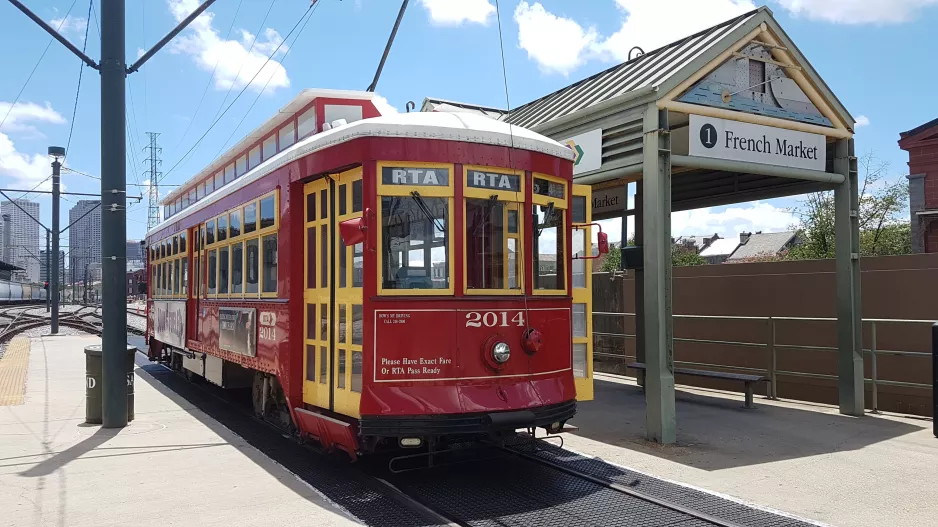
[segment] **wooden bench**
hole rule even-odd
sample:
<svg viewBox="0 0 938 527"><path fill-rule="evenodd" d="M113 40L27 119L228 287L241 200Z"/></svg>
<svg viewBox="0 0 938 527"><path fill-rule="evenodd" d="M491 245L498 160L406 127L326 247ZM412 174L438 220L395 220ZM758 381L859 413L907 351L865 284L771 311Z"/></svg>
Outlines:
<svg viewBox="0 0 938 527"><path fill-rule="evenodd" d="M674 375L685 375L717 379L743 382L745 391L745 403L744 407L750 409L755 408L753 401L753 385L758 382L765 381L765 377L757 375L731 373L683 368L674 368ZM647 366L643 363L635 362L627 365L628 368L645 371Z"/></svg>

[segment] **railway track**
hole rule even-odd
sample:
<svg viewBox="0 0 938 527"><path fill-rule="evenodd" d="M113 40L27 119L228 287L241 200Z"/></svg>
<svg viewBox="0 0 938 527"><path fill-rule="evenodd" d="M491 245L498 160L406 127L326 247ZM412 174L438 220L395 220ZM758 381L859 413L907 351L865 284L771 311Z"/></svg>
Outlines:
<svg viewBox="0 0 938 527"><path fill-rule="evenodd" d="M400 525L485 527L511 525L517 527L552 525L567 527L618 525L686 527L764 527L808 527L807 523L755 509L709 494L625 471L596 459L587 458L539 440L533 441L520 435L505 444L466 449L467 455L437 468L393 474L388 471L385 457L365 460L351 466L344 455L328 455L312 445L304 445L280 429L255 417L250 405L250 394L221 389L206 382L192 382L162 364L152 364L138 356L138 363L158 382L164 384L331 500L346 508L352 515L370 526Z"/></svg>
<svg viewBox="0 0 938 527"><path fill-rule="evenodd" d="M12 306L0 309L0 343L5 342L16 335L29 330L49 325L52 321L41 306ZM85 305L80 305L77 309L59 312L59 326L65 327L100 336L103 328L103 320L97 306ZM146 332L138 327L128 323L128 333L142 335ZM145 317L128 308L128 314L140 317Z"/></svg>

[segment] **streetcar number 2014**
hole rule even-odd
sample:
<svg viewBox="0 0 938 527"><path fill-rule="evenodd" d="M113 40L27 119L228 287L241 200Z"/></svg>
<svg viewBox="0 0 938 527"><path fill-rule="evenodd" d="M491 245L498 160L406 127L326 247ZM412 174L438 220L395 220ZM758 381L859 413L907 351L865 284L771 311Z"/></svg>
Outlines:
<svg viewBox="0 0 938 527"><path fill-rule="evenodd" d="M510 313L505 311L498 312L466 312L466 327L507 327L513 325L520 327L525 326L524 316L524 312L520 311L509 318Z"/></svg>

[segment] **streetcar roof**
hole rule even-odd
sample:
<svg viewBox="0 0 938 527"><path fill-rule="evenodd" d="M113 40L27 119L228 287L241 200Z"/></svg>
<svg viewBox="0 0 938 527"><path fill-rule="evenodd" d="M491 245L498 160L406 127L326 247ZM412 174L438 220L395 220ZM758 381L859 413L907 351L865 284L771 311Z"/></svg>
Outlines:
<svg viewBox="0 0 938 527"><path fill-rule="evenodd" d="M533 131L480 115L465 113L431 112L410 112L360 120L319 133L306 138L266 160L233 181L215 190L196 203L166 219L148 232L148 236L208 206L297 159L315 152L352 140L365 137L390 137L455 141L510 147L542 153L573 161L574 153L570 148L554 140Z"/></svg>

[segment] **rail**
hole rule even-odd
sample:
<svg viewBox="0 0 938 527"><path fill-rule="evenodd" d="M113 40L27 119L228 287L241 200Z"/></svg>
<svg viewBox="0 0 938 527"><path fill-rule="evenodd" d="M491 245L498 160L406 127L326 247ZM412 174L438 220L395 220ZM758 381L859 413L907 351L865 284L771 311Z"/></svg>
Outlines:
<svg viewBox="0 0 938 527"><path fill-rule="evenodd" d="M767 364L765 368L756 368L740 366L674 360L675 364L752 372L763 374L768 380L768 398L777 399L778 376L837 380L838 376L829 374L790 371L777 369L777 349L813 351L837 351L838 347L779 343L777 339L776 322L783 321L828 322L836 322L837 318L812 317L701 315L672 315L676 319L745 320L766 322L766 342L756 342L672 337L673 341L723 345L757 348L767 350ZM876 357L886 355L931 358L932 353L902 350L879 349L877 339L877 325L890 324L927 324L929 327L937 322L933 320L892 319L871 319L862 319L862 323L870 325L870 347L863 349L864 354L870 356L870 378L864 378L865 382L871 385L871 403L873 413L878 412L878 390L880 386L891 386L929 390L933 388L931 384L879 379ZM616 338L636 338L635 334L598 332L594 331L592 335ZM635 317L635 313L613 312L593 312L594 317L600 316ZM625 355L598 352L593 355L627 360Z"/></svg>

